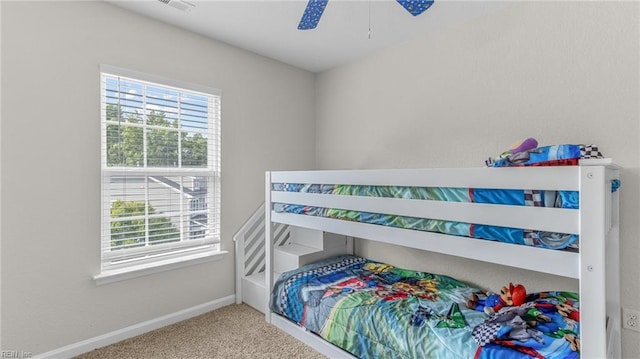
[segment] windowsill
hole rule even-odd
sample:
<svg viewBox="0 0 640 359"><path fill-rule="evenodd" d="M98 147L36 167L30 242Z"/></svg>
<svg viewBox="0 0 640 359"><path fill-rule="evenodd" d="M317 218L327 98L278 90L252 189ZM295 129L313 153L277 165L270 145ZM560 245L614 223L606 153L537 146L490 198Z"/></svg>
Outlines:
<svg viewBox="0 0 640 359"><path fill-rule="evenodd" d="M188 255L179 257L156 261L152 263L148 263L121 268L103 271L99 274L92 277L97 285L101 285L125 280L170 270L194 265L211 261L217 261L222 260L229 251L221 251L215 250Z"/></svg>

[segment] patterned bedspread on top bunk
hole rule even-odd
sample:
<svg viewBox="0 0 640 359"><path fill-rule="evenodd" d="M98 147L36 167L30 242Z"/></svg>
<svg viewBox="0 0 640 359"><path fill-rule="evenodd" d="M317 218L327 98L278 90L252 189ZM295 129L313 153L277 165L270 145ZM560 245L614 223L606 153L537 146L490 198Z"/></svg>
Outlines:
<svg viewBox="0 0 640 359"><path fill-rule="evenodd" d="M464 202L545 207L556 207L574 209L578 209L578 191L555 191L460 188L385 186L322 184L273 183L273 190L278 191L315 193L341 195L382 197L424 200ZM316 216L403 228L484 239L554 249L578 249L578 236L574 234L555 233L536 230L529 230L468 223L366 212L292 204L274 203L274 211Z"/></svg>
<svg viewBox="0 0 640 359"><path fill-rule="evenodd" d="M490 316L466 307L467 298L479 290L450 277L408 270L354 256L342 256L311 264L283 274L277 279L271 299L271 309L360 358L487 358L496 359L519 358L579 358L579 310L577 293L549 292L529 294L521 306L504 308Z"/></svg>
<svg viewBox="0 0 640 359"><path fill-rule="evenodd" d="M553 249L578 250L578 234L556 233L537 230L501 227L481 224L467 223L366 212L292 204L274 203L273 211L309 215L381 225L483 239ZM544 191L532 189L517 190L469 188L440 188L322 184L273 183L273 191L318 193L340 195L382 197L495 204L578 209L578 191ZM596 145L584 145L563 144L540 147L497 159L490 165L494 167L578 165L580 159L603 157Z"/></svg>

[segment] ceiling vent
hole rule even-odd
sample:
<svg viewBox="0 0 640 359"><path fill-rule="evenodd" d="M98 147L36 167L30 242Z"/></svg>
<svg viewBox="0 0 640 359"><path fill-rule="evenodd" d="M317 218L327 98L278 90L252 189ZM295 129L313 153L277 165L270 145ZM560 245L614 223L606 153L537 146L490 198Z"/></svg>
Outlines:
<svg viewBox="0 0 640 359"><path fill-rule="evenodd" d="M190 12L195 6L195 5L186 1L182 0L157 0L160 2L166 5L167 5L184 12Z"/></svg>

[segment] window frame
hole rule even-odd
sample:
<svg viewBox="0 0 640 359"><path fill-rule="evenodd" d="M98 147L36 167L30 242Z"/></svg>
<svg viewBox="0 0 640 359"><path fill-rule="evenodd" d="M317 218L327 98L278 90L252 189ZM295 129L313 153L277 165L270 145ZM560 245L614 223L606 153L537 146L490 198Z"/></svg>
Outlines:
<svg viewBox="0 0 640 359"><path fill-rule="evenodd" d="M220 255L227 252L220 249L220 188L221 176L220 155L221 91L213 88L170 79L154 75L107 65L100 65L100 120L101 156L101 224L100 245L101 273L93 278L99 283L113 281L109 277L135 271L148 272L150 268L167 266L171 267L182 266L177 264L181 262L200 262L204 259L221 259ZM207 155L207 167L147 167L146 162L143 167L107 166L107 125L106 76L121 78L173 90L179 93L194 93L208 97L208 111L216 111L212 114L208 112ZM112 178L117 176L128 177L144 177L145 192L149 192L149 181L152 176L179 177L182 184L189 177L207 177L208 221L214 221L207 226L214 232L205 238L184 240L185 235L189 230L183 223L185 212L190 213L190 199L184 198L183 192L180 192L180 241L148 245L148 230L145 226L147 244L141 247L111 250L111 207L110 198L105 187L110 183ZM179 134L184 132L181 128L175 131ZM144 217L149 219L149 214L145 212ZM145 122L141 127L148 129ZM182 206L183 200L187 207ZM180 151L179 159L183 157ZM145 194L145 203L148 199Z"/></svg>

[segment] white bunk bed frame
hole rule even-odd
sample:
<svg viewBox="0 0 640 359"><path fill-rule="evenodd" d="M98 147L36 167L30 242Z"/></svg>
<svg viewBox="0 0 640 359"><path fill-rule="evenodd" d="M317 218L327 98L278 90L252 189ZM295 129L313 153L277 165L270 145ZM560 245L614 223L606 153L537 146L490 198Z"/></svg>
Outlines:
<svg viewBox="0 0 640 359"><path fill-rule="evenodd" d="M612 181L619 178L619 169L610 159L598 160L581 160L579 166L500 168L426 169L266 172L265 236L266 244L266 320L330 357L351 357L347 353L290 321L270 311L268 303L275 279L273 269L274 247L273 226L278 223L364 239L377 241L572 278L579 279L581 319L581 358L621 358L619 262L619 191L612 193ZM565 233L580 234L580 253L553 250L412 230L272 211L272 203L289 203L427 218ZM579 191L580 210L554 208L365 197L273 191L272 183L358 184L433 187L562 190Z"/></svg>

